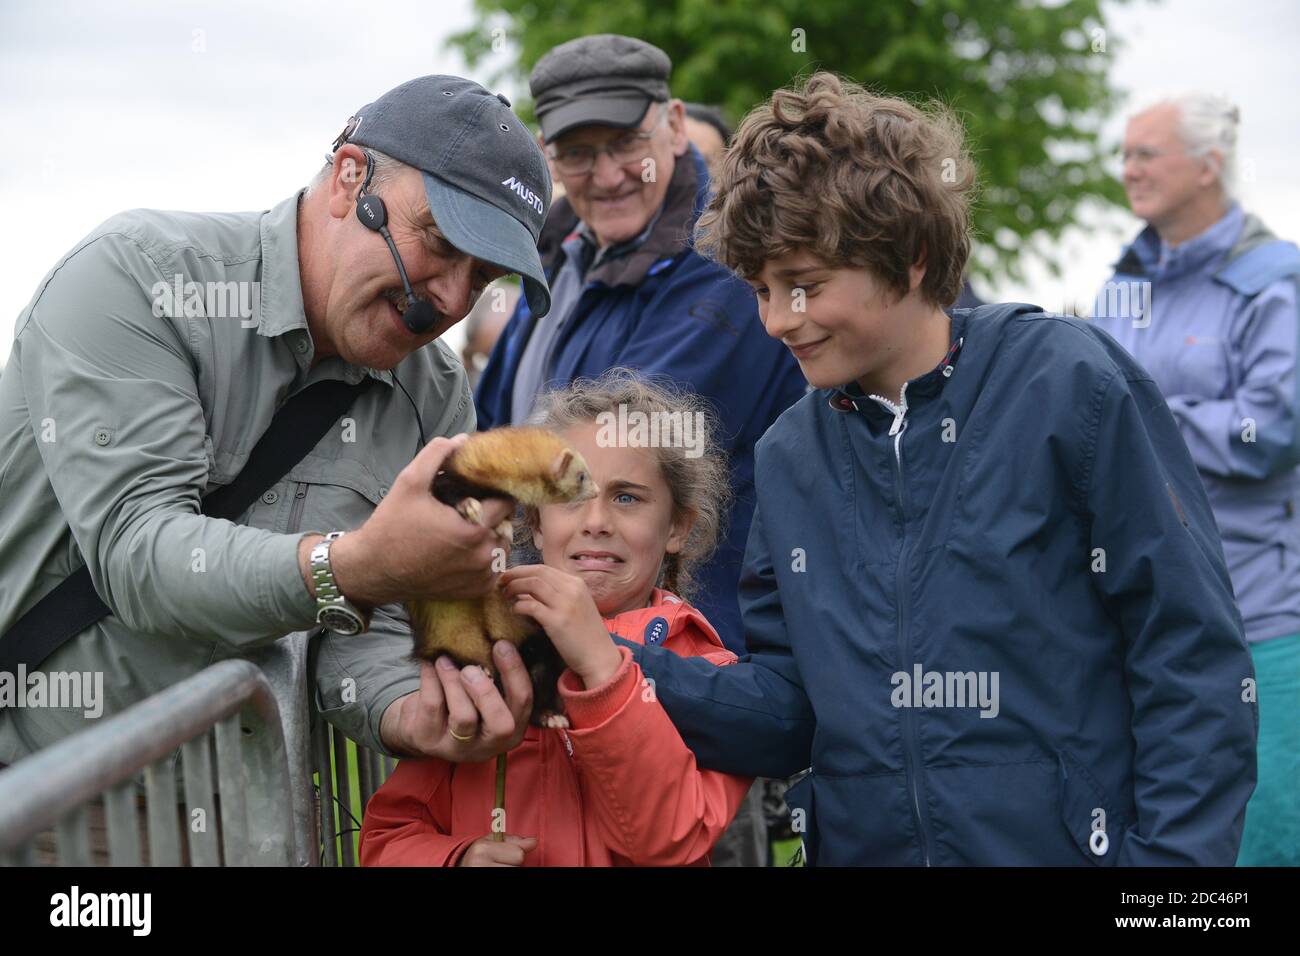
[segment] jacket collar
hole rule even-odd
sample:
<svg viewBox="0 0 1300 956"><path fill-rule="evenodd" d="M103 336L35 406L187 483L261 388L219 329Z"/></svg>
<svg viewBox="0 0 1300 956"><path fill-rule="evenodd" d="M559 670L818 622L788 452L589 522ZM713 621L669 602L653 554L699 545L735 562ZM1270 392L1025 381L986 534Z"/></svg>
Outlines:
<svg viewBox="0 0 1300 956"><path fill-rule="evenodd" d="M605 619L606 627L625 639L643 644L650 643L662 646L688 629L693 629L723 651L725 646L714 628L700 611L671 592L661 588L654 588L647 607L624 612Z"/></svg>
<svg viewBox="0 0 1300 956"><path fill-rule="evenodd" d="M675 258L688 246L695 220L702 209L708 186L707 166L698 150L692 145L686 154L676 158L673 174L659 212L643 241L632 252L603 261L587 273L586 282L598 281L608 285L641 285L653 265L663 260ZM561 197L552 207L539 238L539 253L545 270L549 273L562 262L563 244L580 222L567 197Z"/></svg>
<svg viewBox="0 0 1300 956"><path fill-rule="evenodd" d="M913 399L924 399L939 393L948 380L955 372L964 341L970 309L955 309L949 312L950 324L950 346L945 356L933 370L907 382L906 395L910 406ZM884 414L883 410L875 400L870 398L856 382L851 382L843 386L829 391L828 403L832 409L841 412L857 411ZM893 401L898 396L882 396Z"/></svg>
<svg viewBox="0 0 1300 956"><path fill-rule="evenodd" d="M262 262L256 332L261 336L298 338L300 332L310 336L302 295L297 236L297 214L300 201L306 190L302 189L261 216L260 223ZM337 377L355 384L367 376L393 386L392 371L363 368L335 356L322 361L321 366L336 365L341 375L328 374L311 377Z"/></svg>
<svg viewBox="0 0 1300 956"><path fill-rule="evenodd" d="M1170 278L1202 270L1217 261L1221 270L1232 260L1247 232L1254 232L1256 226L1263 228L1254 217L1246 217L1238 203L1232 203L1223 217L1198 235L1172 249L1163 242L1154 228L1148 225L1124 251L1114 267L1117 273L1134 276Z"/></svg>

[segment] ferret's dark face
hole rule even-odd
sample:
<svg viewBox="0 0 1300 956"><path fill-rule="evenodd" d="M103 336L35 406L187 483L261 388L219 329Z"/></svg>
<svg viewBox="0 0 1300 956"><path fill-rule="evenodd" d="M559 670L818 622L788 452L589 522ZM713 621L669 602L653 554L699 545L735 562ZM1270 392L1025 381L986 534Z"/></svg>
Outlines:
<svg viewBox="0 0 1300 956"><path fill-rule="evenodd" d="M646 606L666 554L680 552L689 531L689 522L674 519L672 495L662 475L653 449L630 447L604 447L597 441L598 427L594 422L559 433L569 447L581 454L598 491L593 497L567 504L547 505L539 509L539 529L534 535L545 564L583 576L599 610L604 617Z"/></svg>

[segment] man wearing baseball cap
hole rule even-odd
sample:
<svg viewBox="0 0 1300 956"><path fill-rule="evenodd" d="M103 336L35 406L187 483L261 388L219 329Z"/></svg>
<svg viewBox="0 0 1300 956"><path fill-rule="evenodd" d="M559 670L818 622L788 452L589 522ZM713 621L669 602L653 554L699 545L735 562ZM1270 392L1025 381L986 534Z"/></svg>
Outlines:
<svg viewBox="0 0 1300 956"><path fill-rule="evenodd" d="M13 353L0 384L0 548L0 668L104 674L100 715L78 708L0 707L0 763L10 763L223 659L248 655L286 634L323 624L329 631L314 647L317 707L349 736L381 752L480 760L512 745L523 735L532 692L517 653L497 657L507 690L505 700L476 667L461 674L409 663L410 631L398 600L481 595L491 586L493 549L509 545L490 529L507 515L503 503L488 504L487 527L474 527L429 495L430 481L458 435L476 427L464 368L438 336L466 315L485 283L508 273L521 275L529 310L545 315L551 298L536 246L550 198L550 179L539 147L502 97L457 76L425 76L391 90L354 113L313 183L266 212L205 214L134 210L114 216L76 245L47 275L17 322ZM315 414L319 437L285 460L283 449Z"/></svg>
<svg viewBox="0 0 1300 956"><path fill-rule="evenodd" d="M736 501L715 557L701 569L698 605L731 649L745 654L737 596L740 568L752 516L754 444L773 421L806 391L800 368L783 344L765 335L751 290L720 266L697 255L688 241L709 189L707 162L688 140L683 103L669 94L670 60L661 49L631 36L593 35L566 42L549 51L534 65L529 82L551 169L566 193L553 207L540 237L541 258L553 292L550 311L543 317L526 301L520 302L495 347L476 392L480 428L526 421L541 390L624 365L693 388L719 411L731 464ZM730 852L731 831L714 852L715 863ZM755 818L757 788L742 817ZM755 833L749 845L765 844L765 833ZM739 855L747 862L757 862L753 852Z"/></svg>

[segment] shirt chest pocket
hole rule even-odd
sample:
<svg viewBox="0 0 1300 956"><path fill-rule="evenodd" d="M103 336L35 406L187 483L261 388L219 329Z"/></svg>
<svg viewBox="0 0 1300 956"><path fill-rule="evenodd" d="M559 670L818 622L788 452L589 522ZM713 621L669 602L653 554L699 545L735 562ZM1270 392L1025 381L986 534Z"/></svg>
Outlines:
<svg viewBox="0 0 1300 956"><path fill-rule="evenodd" d="M289 496L286 533L309 531L324 532L355 529L365 522L388 492L396 475L377 475L370 467L357 461L345 460L323 461L310 456L288 473L287 481L278 486Z"/></svg>

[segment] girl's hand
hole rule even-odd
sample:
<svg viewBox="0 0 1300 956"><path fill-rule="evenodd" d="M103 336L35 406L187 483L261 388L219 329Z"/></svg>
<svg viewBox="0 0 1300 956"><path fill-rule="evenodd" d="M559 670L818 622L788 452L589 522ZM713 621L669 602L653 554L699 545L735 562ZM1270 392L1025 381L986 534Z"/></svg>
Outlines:
<svg viewBox="0 0 1300 956"><path fill-rule="evenodd" d="M579 576L541 564L512 567L499 575L500 586L515 612L533 618L547 633L559 654L588 688L603 685L614 675L621 663L621 654L607 632L603 620L585 583Z"/></svg>
<svg viewBox="0 0 1300 956"><path fill-rule="evenodd" d="M511 834L504 834L504 842L495 842L489 837L483 837L471 843L456 865L460 867L481 867L485 866L508 867L517 867L523 865L525 854L536 848L539 840L535 837L522 837Z"/></svg>

